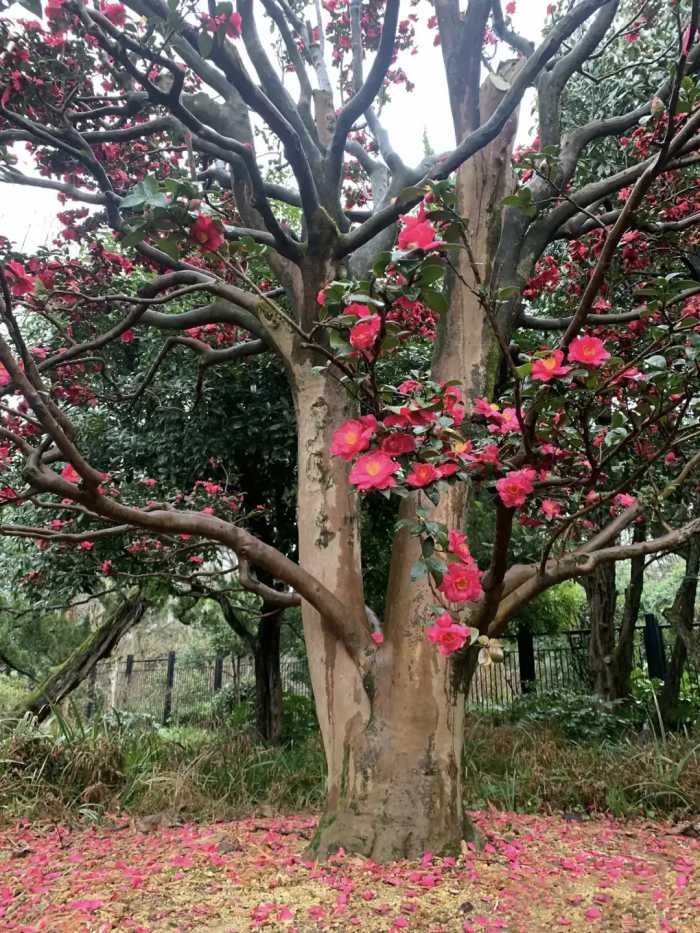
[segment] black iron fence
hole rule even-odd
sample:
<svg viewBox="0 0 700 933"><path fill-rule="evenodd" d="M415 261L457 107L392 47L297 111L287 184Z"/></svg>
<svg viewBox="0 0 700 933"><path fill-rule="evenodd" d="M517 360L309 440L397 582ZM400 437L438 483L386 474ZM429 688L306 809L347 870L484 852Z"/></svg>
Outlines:
<svg viewBox="0 0 700 933"><path fill-rule="evenodd" d="M217 657L208 659L194 659L171 652L167 656L140 660L129 655L125 660L100 662L81 692L80 702L88 717L111 710L149 716L162 723L203 723L223 715L235 705L254 696L255 682L253 660L248 658ZM468 704L487 710L507 706L524 693L568 689L587 693L591 686L588 671L588 630L578 628L556 636L534 636L526 630L503 640L504 662L478 668L470 685ZM646 624L637 630L633 647L635 668L652 677L663 677L663 669L670 656L674 637L669 626L647 620ZM285 693L312 698L312 693L306 661L285 656L281 663L282 688ZM700 672L687 665L688 674L700 694Z"/></svg>
<svg viewBox="0 0 700 933"><path fill-rule="evenodd" d="M123 660L99 662L83 691L80 701L89 719L97 712L115 710L124 713L148 716L161 723L203 723L223 714L234 706L254 696L255 686L253 659L218 656L213 658L196 659L171 652L165 656L149 659L137 659L130 655ZM286 657L281 660L282 690L287 693L308 697L312 696L306 661Z"/></svg>
<svg viewBox="0 0 700 933"><path fill-rule="evenodd" d="M588 659L589 629L576 629L554 636L545 635L535 636L524 630L515 637L503 639L504 662L478 668L471 683L468 698L468 704L484 709L492 709L507 706L524 693L543 693L563 689L568 689L587 693L591 688ZM670 625L657 623L654 617L647 617L645 624L636 629L633 646L633 667L647 676L662 679L672 651L675 635ZM700 695L700 672L687 660L685 670L690 681Z"/></svg>

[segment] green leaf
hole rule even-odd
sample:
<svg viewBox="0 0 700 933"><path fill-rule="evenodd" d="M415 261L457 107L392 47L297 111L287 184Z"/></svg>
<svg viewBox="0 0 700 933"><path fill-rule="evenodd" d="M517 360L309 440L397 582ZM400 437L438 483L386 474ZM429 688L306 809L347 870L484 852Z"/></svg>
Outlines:
<svg viewBox="0 0 700 933"><path fill-rule="evenodd" d="M515 286L508 286L499 290L496 297L500 301L504 301L517 296L520 294L520 289Z"/></svg>
<svg viewBox="0 0 700 933"><path fill-rule="evenodd" d="M384 275L387 266L391 259L391 253L388 251L383 251L378 256L373 265L373 272L375 276L380 277Z"/></svg>
<svg viewBox="0 0 700 933"><path fill-rule="evenodd" d="M212 51L214 46L214 38L212 34L205 31L199 33L197 40L199 51L203 58L208 58Z"/></svg>
<svg viewBox="0 0 700 933"><path fill-rule="evenodd" d="M415 562L411 568L410 575L410 579L414 582L426 575L428 571L427 563L422 559Z"/></svg>
<svg viewBox="0 0 700 933"><path fill-rule="evenodd" d="M428 286L433 283L442 279L445 273L445 268L442 263L430 263L422 266L420 274L420 281L422 286Z"/></svg>
<svg viewBox="0 0 700 933"><path fill-rule="evenodd" d="M43 14L42 7L40 0L19 0L20 5L27 10L40 19L41 19Z"/></svg>
<svg viewBox="0 0 700 933"><path fill-rule="evenodd" d="M420 293L422 302L432 310L439 314L446 313L449 306L446 297L441 293L429 288L423 288Z"/></svg>
<svg viewBox="0 0 700 933"><path fill-rule="evenodd" d="M664 356L658 355L651 356L646 362L648 366L654 369L667 369L667 362Z"/></svg>
<svg viewBox="0 0 700 933"><path fill-rule="evenodd" d="M421 544L421 549L423 557L427 558L431 557L434 551L434 543L432 539L428 538L423 540Z"/></svg>

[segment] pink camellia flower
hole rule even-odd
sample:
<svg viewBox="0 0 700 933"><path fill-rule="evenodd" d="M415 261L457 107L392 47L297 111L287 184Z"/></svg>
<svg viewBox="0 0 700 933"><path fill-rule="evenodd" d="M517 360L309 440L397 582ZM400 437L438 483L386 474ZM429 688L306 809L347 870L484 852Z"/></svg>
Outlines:
<svg viewBox="0 0 700 933"><path fill-rule="evenodd" d="M467 563L473 560L467 544L465 534L455 529L450 529L448 533L448 550L462 561Z"/></svg>
<svg viewBox="0 0 700 933"><path fill-rule="evenodd" d="M544 499L541 504L541 512L548 518L553 518L559 515L562 510L560 503L550 499Z"/></svg>
<svg viewBox="0 0 700 933"><path fill-rule="evenodd" d="M429 641L438 646L440 653L444 656L448 656L461 649L469 638L471 633L470 627L454 622L449 612L446 611L436 618L435 623L426 629L426 636Z"/></svg>
<svg viewBox="0 0 700 933"><path fill-rule="evenodd" d="M614 503L624 508L630 507L636 504L637 500L635 496L625 493L620 493L614 497Z"/></svg>
<svg viewBox="0 0 700 933"><path fill-rule="evenodd" d="M112 569L112 561L108 559L103 561L101 567L101 571L103 575L109 575Z"/></svg>
<svg viewBox="0 0 700 933"><path fill-rule="evenodd" d="M455 474L459 467L455 462L448 462L443 464L437 468L440 477L447 477Z"/></svg>
<svg viewBox="0 0 700 933"><path fill-rule="evenodd" d="M373 489L385 489L397 485L394 475L399 469L399 464L386 454L381 451L375 451L359 458L354 465L349 476L350 482L361 490L366 491Z"/></svg>
<svg viewBox="0 0 700 933"><path fill-rule="evenodd" d="M533 483L537 475L535 469L525 468L520 470L512 471L496 482L496 488L502 503L509 508L515 508L520 507L524 504L527 497L533 490Z"/></svg>
<svg viewBox="0 0 700 933"><path fill-rule="evenodd" d="M91 551L94 547L94 542L88 540L80 541L79 548L86 551Z"/></svg>
<svg viewBox="0 0 700 933"><path fill-rule="evenodd" d="M0 386L8 385L11 381L11 377L8 371L4 365L0 364Z"/></svg>
<svg viewBox="0 0 700 933"><path fill-rule="evenodd" d="M440 478L440 474L436 468L431 463L415 463L411 471L406 477L406 483L411 486L416 487L422 487L428 485Z"/></svg>
<svg viewBox="0 0 700 933"><path fill-rule="evenodd" d="M515 408L507 407L501 412L494 412L492 418L492 422L488 427L489 432L501 434L521 432L521 429Z"/></svg>
<svg viewBox="0 0 700 933"><path fill-rule="evenodd" d="M383 644L384 640L384 636L382 632L378 631L373 631L370 636L373 642L377 645Z"/></svg>
<svg viewBox="0 0 700 933"><path fill-rule="evenodd" d="M408 379L399 384L398 391L403 394L411 394L416 391L418 391L422 388L421 383L416 380L412 379Z"/></svg>
<svg viewBox="0 0 700 933"><path fill-rule="evenodd" d="M445 411L453 420L455 426L461 425L466 413L463 392L458 386L450 386L445 390L443 398Z"/></svg>
<svg viewBox="0 0 700 933"><path fill-rule="evenodd" d="M455 562L451 563L439 587L440 592L442 592L448 600L454 603L461 603L475 601L480 597L482 591L480 582L482 574L473 559L468 562Z"/></svg>
<svg viewBox="0 0 700 933"><path fill-rule="evenodd" d="M119 28L123 28L126 23L126 8L120 3L102 3L100 7L100 12L114 25Z"/></svg>
<svg viewBox="0 0 700 933"><path fill-rule="evenodd" d="M322 288L317 294L316 299L318 305L323 306L326 304L326 293Z"/></svg>
<svg viewBox="0 0 700 933"><path fill-rule="evenodd" d="M190 237L197 242L202 252L209 252L218 249L225 241L223 230L219 224L210 217L202 214L198 215L190 228Z"/></svg>
<svg viewBox="0 0 700 933"><path fill-rule="evenodd" d="M35 283L34 277L30 276L21 263L11 260L6 263L6 269L11 275L10 289L13 296L17 297L21 297L33 291Z"/></svg>
<svg viewBox="0 0 700 933"><path fill-rule="evenodd" d="M435 239L436 233L435 227L426 217L423 204L416 215L401 215L400 219L403 226L398 238L398 247L402 250L420 249L426 251L437 247L442 244Z"/></svg>
<svg viewBox="0 0 700 933"><path fill-rule="evenodd" d="M121 334L120 339L121 342L127 344L131 343L135 338L135 333L133 329L127 329Z"/></svg>
<svg viewBox="0 0 700 933"><path fill-rule="evenodd" d="M67 481L76 484L81 481L81 477L71 464L66 464L61 471L61 477Z"/></svg>
<svg viewBox="0 0 700 933"><path fill-rule="evenodd" d="M416 449L416 443L415 439L412 435L400 432L394 432L383 437L380 443L380 449L384 452L391 456L397 456L414 452Z"/></svg>
<svg viewBox="0 0 700 933"><path fill-rule="evenodd" d="M357 454L367 450L370 440L376 431L377 425L376 419L371 414L356 420L347 420L334 434L330 450L332 455L337 456L349 461Z"/></svg>
<svg viewBox="0 0 700 933"><path fill-rule="evenodd" d="M13 500L18 498L16 491L10 486L6 486L0 489L0 500L6 501Z"/></svg>
<svg viewBox="0 0 700 933"><path fill-rule="evenodd" d="M606 350L602 341L598 338L590 336L585 336L573 339L569 346L568 351L568 357L570 361L582 363L584 365L596 367L601 366L606 360L610 358L610 353Z"/></svg>
<svg viewBox="0 0 700 933"><path fill-rule="evenodd" d="M488 418L494 418L500 414L500 409L498 404L488 402L488 400L484 398L477 398L475 401L473 410L475 414L482 415Z"/></svg>
<svg viewBox="0 0 700 933"><path fill-rule="evenodd" d="M566 375L572 368L561 364L564 358L564 353L559 350L555 350L551 356L533 361L531 372L531 378L538 381L549 382L554 378Z"/></svg>
<svg viewBox="0 0 700 933"><path fill-rule="evenodd" d="M379 315L372 315L362 319L350 329L350 343L355 349L364 350L368 350L373 347L379 334L381 327L381 320Z"/></svg>
<svg viewBox="0 0 700 933"><path fill-rule="evenodd" d="M352 303L343 308L343 314L364 318L372 316L375 313L368 305L360 303Z"/></svg>
<svg viewBox="0 0 700 933"><path fill-rule="evenodd" d="M678 456L675 452L671 451L667 453L664 459L666 464L671 465L675 464L679 460Z"/></svg>

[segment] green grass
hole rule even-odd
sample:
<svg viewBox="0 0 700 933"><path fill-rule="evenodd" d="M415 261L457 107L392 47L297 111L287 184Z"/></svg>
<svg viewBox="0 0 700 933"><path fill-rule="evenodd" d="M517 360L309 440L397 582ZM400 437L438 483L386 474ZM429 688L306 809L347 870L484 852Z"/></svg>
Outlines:
<svg viewBox="0 0 700 933"><path fill-rule="evenodd" d="M94 819L124 809L138 816L167 813L176 818L210 820L234 818L253 813L316 811L323 805L324 763L320 739L317 733L277 749L256 744L249 735L223 728L215 731L186 727L166 729L115 721L90 728L58 720L51 734L24 722L0 736L0 807L7 822L22 816L32 819ZM465 734L465 805L471 809L489 807L527 812L610 812L619 817L673 817L700 811L700 736L672 736L662 740L630 733L610 739L573 740L564 730L543 722L499 722L483 716L468 716Z"/></svg>

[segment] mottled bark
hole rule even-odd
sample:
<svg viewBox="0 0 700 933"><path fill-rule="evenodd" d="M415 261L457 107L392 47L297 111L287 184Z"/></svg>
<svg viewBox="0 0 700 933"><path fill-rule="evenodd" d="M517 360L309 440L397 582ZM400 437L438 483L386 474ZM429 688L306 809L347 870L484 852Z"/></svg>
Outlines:
<svg viewBox="0 0 700 933"><path fill-rule="evenodd" d="M340 847L382 861L424 853L458 851L462 839L473 834L463 812L461 776L465 687L473 664L443 658L423 634L435 601L426 579L411 583L409 570L420 554L418 540L402 530L394 540L383 627L385 642L379 650L366 652L353 661L342 647L320 635L314 611L305 608L304 621L313 682L329 768L328 802L311 852L322 857ZM517 121L511 120L498 139L461 168L457 180L458 213L468 219L469 251L460 251L450 290L450 310L443 316L433 364L434 379L461 381L468 399L493 388L499 352L478 290L488 288L502 202L511 185L510 158ZM308 426L300 409L300 554L349 607L361 598L355 587L358 565L357 530L352 496L347 498L344 468L325 463L318 444L347 414L333 400L333 387L327 384L321 397L317 390L306 407ZM462 483L445 492L432 517L452 528L464 527L466 491ZM481 97L482 120L494 109L504 92L488 78ZM413 515L421 494L415 494L402 502L400 517ZM337 514L335 536L326 531L326 516ZM313 519L303 512L314 502Z"/></svg>

